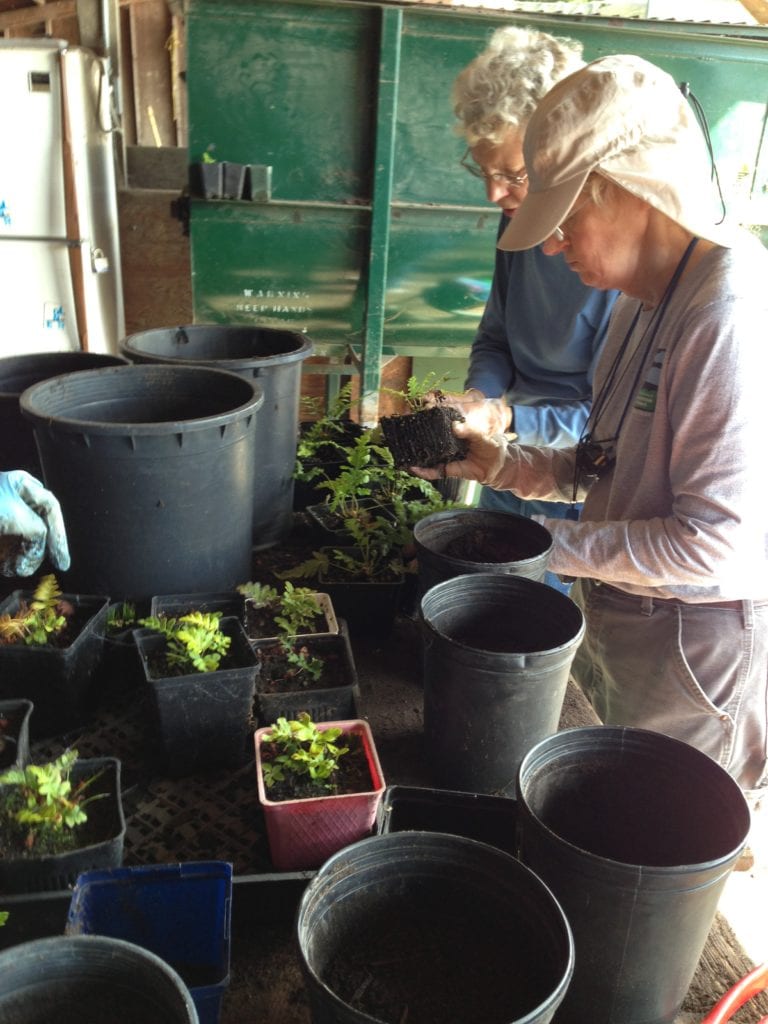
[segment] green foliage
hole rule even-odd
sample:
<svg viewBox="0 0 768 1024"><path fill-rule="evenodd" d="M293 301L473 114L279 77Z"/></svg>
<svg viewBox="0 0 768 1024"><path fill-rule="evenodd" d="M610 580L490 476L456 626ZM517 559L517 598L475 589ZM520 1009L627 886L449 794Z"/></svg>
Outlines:
<svg viewBox="0 0 768 1024"><path fill-rule="evenodd" d="M441 387L451 378L447 373L440 376L431 370L421 381L414 376L408 378L404 389L383 388L384 391L403 400L411 412L416 412L428 406L426 400L429 393L434 393L436 398L440 399Z"/></svg>
<svg viewBox="0 0 768 1024"><path fill-rule="evenodd" d="M275 588L266 584L248 582L240 585L236 589L253 602L256 607L270 610L276 627L285 635L294 636L311 629L321 612L313 591L306 587L295 587L291 582L285 582L282 594Z"/></svg>
<svg viewBox="0 0 768 1024"><path fill-rule="evenodd" d="M105 630L107 635L115 634L127 628L136 623L136 609L134 604L130 602L125 602L111 606L108 610Z"/></svg>
<svg viewBox="0 0 768 1024"><path fill-rule="evenodd" d="M325 413L321 412L321 400L307 397L302 398L302 409L314 419L301 431L297 445L297 455L294 475L295 479L308 482L322 476L322 467L307 465L311 460L316 457L320 448L336 448L341 454L345 449L344 441L346 416L354 404L352 393L353 384L350 380L339 391Z"/></svg>
<svg viewBox="0 0 768 1024"><path fill-rule="evenodd" d="M339 759L349 751L349 747L337 745L336 741L342 734L342 730L336 727L318 728L306 712L301 712L297 721L281 717L270 727L271 731L263 735L261 741L263 745L274 745L277 752L272 758L262 761L262 769L265 786L269 788L291 776L309 779L320 788L332 789L332 778L339 766Z"/></svg>
<svg viewBox="0 0 768 1024"><path fill-rule="evenodd" d="M312 589L304 587L295 587L289 580L284 583L284 591L279 600L279 612L275 617L275 622L282 633L288 636L298 635L302 630L308 630L314 623L320 611Z"/></svg>
<svg viewBox="0 0 768 1024"><path fill-rule="evenodd" d="M22 642L28 645L45 645L50 643L51 638L61 633L67 625L68 616L73 610L70 604L61 600L62 594L56 578L52 573L41 578L37 585L30 602L20 601L19 609L14 615L6 614L0 616L0 643L15 643Z"/></svg>
<svg viewBox="0 0 768 1024"><path fill-rule="evenodd" d="M9 912L5 911L0 911L0 927L6 924L9 917Z"/></svg>
<svg viewBox="0 0 768 1024"><path fill-rule="evenodd" d="M280 597L277 589L267 584L249 581L237 586L236 590L245 597L253 600L256 605L260 607L266 607L272 605Z"/></svg>
<svg viewBox="0 0 768 1024"><path fill-rule="evenodd" d="M0 775L0 824L12 834L21 835L24 846L28 851L38 847L45 853L67 844L67 833L88 821L84 807L93 800L107 795L98 794L85 798L86 789L98 778L98 773L74 786L69 777L78 756L77 750L70 748L53 761L42 764L31 764L22 769L13 768Z"/></svg>
<svg viewBox="0 0 768 1024"><path fill-rule="evenodd" d="M301 676L307 676L311 681L318 682L322 675L324 664L321 658L311 655L305 644L291 640L287 637L282 637L279 642L288 663L293 669L298 682L302 682Z"/></svg>
<svg viewBox="0 0 768 1024"><path fill-rule="evenodd" d="M232 639L222 632L220 626L221 612L208 612L194 611L179 617L178 619L165 616L150 616L140 620L138 624L162 634L166 640L165 658L169 668L179 668L184 671L213 672L219 668L221 659L228 652Z"/></svg>

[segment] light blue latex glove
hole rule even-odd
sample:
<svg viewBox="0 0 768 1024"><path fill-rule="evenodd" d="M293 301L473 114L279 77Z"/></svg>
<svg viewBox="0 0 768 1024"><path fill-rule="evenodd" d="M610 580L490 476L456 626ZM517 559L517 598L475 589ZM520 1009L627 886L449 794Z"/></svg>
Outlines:
<svg viewBox="0 0 768 1024"><path fill-rule="evenodd" d="M43 560L46 550L54 567L65 572L71 564L61 507L57 499L39 480L23 470L0 472L0 573L5 576L30 576L38 569Z"/></svg>

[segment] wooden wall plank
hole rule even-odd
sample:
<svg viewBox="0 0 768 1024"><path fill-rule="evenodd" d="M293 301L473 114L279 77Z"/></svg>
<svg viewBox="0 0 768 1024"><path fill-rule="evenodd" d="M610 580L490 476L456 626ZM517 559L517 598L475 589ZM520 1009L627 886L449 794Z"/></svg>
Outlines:
<svg viewBox="0 0 768 1024"><path fill-rule="evenodd" d="M146 146L176 146L176 131L173 116L169 42L171 35L171 17L165 0L145 0L145 2L130 4L129 11L130 41L133 64L133 81L136 127L136 144Z"/></svg>

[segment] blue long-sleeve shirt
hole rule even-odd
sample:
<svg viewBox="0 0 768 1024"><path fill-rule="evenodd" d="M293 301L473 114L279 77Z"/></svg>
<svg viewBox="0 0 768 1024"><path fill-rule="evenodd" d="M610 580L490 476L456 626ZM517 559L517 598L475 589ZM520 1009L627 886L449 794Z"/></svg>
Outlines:
<svg viewBox="0 0 768 1024"><path fill-rule="evenodd" d="M609 316L618 291L599 291L583 285L577 274L569 269L562 255L546 256L538 247L521 252L497 252L491 291L472 346L466 388L477 388L488 398L505 397L514 410L513 429L520 443L562 448L577 443L589 413L594 367L604 340ZM499 234L509 222L502 215Z"/></svg>

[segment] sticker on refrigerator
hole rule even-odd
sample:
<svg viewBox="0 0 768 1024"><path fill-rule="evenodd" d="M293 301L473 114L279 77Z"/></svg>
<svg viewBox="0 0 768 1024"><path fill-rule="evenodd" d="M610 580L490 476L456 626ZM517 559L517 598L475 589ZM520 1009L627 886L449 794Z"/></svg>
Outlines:
<svg viewBox="0 0 768 1024"><path fill-rule="evenodd" d="M65 329L65 319L63 306L55 303L44 303L44 327L48 329Z"/></svg>

